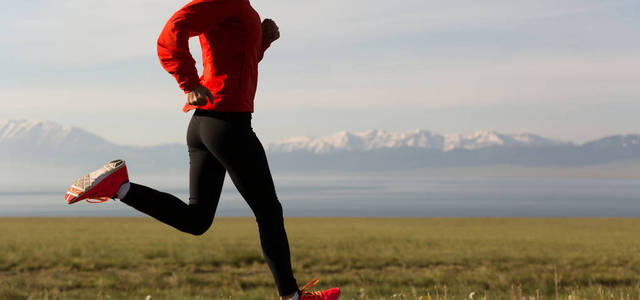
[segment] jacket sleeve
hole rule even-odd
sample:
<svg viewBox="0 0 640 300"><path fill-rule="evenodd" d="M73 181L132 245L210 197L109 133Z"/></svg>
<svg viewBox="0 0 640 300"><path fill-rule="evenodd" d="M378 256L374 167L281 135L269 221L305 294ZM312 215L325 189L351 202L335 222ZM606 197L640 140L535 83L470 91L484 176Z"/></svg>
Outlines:
<svg viewBox="0 0 640 300"><path fill-rule="evenodd" d="M198 86L200 82L195 65L195 61L189 51L189 47L188 42L189 38L210 30L217 26L226 19L232 16L236 1L230 0L194 0L175 13L168 21L164 27L157 41L157 50L161 65L168 72L174 76L178 83L180 88L186 93Z"/></svg>

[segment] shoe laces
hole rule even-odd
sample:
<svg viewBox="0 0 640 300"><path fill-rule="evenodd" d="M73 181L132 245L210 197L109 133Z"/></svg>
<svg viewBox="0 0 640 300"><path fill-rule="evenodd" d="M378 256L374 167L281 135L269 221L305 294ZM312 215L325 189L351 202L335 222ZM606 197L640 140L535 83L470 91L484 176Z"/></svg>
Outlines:
<svg viewBox="0 0 640 300"><path fill-rule="evenodd" d="M300 296L313 297L312 299L313 299L317 298L322 299L322 293L319 291L307 291L307 289L311 288L317 284L320 280L318 278L314 278L314 279L308 282L305 286L300 289Z"/></svg>

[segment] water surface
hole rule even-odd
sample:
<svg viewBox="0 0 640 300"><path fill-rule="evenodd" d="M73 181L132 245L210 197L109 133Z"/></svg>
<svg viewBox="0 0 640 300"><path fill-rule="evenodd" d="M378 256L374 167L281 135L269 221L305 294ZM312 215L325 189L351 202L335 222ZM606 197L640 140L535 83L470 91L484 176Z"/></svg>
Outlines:
<svg viewBox="0 0 640 300"><path fill-rule="evenodd" d="M430 176L401 176L326 175L318 176L276 177L276 188L286 216L373 216L396 217L482 217L486 216L511 217L640 217L640 179L620 179L514 178L463 178L459 177L441 178ZM34 189L38 191L12 191L5 188L0 194L0 216L140 216L137 212L123 203L112 201L102 204L79 203L68 206L64 201L64 189L57 191ZM216 216L251 216L252 212L230 182L226 182ZM189 196L186 189L175 188L164 188L186 202Z"/></svg>

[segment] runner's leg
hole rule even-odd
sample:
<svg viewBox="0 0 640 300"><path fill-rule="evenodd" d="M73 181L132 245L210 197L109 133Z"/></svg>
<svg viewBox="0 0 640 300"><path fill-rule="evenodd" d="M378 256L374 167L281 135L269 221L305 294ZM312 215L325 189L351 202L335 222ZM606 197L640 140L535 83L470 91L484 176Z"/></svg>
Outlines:
<svg viewBox="0 0 640 300"><path fill-rule="evenodd" d="M213 117L204 117L200 119L203 124L202 129L209 132L202 134L202 141L227 170L235 185L254 213L258 226L263 253L266 261L272 273L281 296L289 295L297 291L298 287L292 271L289 245L284 225L282 206L277 197L264 150L261 144L251 127L251 115L246 113L245 117L233 117L226 120Z"/></svg>
<svg viewBox="0 0 640 300"><path fill-rule="evenodd" d="M225 176L225 169L200 141L200 126L197 117L193 116L191 120L187 134L187 142L189 150L190 166L190 193L189 204L170 194L158 191L142 185L132 183L129 191L121 201L181 231L196 235L200 235L207 231L213 222Z"/></svg>

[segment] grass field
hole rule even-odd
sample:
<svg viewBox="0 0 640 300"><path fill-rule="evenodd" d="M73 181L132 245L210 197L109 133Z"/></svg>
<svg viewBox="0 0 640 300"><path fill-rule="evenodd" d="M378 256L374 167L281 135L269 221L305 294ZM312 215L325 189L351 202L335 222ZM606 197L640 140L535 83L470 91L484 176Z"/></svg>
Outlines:
<svg viewBox="0 0 640 300"><path fill-rule="evenodd" d="M315 277L321 278L320 287L327 288L336 285L342 287L344 299L446 299L460 299L468 299L473 291L477 299L508 299L608 299L640 299L640 219L396 219L374 218L287 218L285 222L290 242L295 275L301 286ZM143 218L0 218L0 299L145 299L150 295L152 299L275 299L277 295L273 280L261 254L255 221L250 218L218 218L209 232L200 237L189 236L151 219Z"/></svg>

